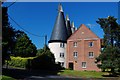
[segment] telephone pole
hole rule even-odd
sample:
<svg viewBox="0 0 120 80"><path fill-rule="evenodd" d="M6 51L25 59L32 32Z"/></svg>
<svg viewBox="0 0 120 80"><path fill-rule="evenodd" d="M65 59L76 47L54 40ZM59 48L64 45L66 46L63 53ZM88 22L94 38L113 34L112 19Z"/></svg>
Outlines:
<svg viewBox="0 0 120 80"><path fill-rule="evenodd" d="M45 35L44 38L44 50L46 53L47 45L47 35Z"/></svg>
<svg viewBox="0 0 120 80"><path fill-rule="evenodd" d="M47 35L44 36L45 40L44 38L44 44L47 45Z"/></svg>

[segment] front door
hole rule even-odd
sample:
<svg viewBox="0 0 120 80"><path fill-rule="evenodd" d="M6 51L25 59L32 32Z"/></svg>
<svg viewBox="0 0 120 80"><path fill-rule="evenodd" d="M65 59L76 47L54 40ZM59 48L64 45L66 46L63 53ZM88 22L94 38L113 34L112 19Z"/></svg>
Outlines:
<svg viewBox="0 0 120 80"><path fill-rule="evenodd" d="M74 69L73 65L74 66L72 62L70 62L69 65L69 69L73 70Z"/></svg>

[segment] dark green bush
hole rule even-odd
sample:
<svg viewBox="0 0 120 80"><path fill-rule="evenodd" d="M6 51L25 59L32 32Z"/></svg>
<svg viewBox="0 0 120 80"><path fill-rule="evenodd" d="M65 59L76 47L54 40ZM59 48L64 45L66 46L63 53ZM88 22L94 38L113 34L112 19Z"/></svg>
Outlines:
<svg viewBox="0 0 120 80"><path fill-rule="evenodd" d="M29 65L28 63L27 68L35 69L44 70L59 70L63 68L58 64L55 63L55 59L53 54L48 51L46 51L46 52L42 54L31 60L29 60Z"/></svg>
<svg viewBox="0 0 120 80"><path fill-rule="evenodd" d="M35 69L52 69L55 65L54 61L52 61L52 58L45 54L41 55L37 57L32 60L29 61L30 65L29 64L30 68Z"/></svg>

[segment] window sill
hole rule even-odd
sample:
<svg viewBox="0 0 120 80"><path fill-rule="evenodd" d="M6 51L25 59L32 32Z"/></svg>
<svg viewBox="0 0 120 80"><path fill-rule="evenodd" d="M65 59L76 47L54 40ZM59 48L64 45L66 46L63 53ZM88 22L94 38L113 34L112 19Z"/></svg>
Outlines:
<svg viewBox="0 0 120 80"><path fill-rule="evenodd" d="M59 57L62 58L66 58L64 57Z"/></svg>
<svg viewBox="0 0 120 80"><path fill-rule="evenodd" d="M81 67L85 69L87 68L85 67Z"/></svg>
<svg viewBox="0 0 120 80"><path fill-rule="evenodd" d="M93 59L95 57L90 57L88 58Z"/></svg>

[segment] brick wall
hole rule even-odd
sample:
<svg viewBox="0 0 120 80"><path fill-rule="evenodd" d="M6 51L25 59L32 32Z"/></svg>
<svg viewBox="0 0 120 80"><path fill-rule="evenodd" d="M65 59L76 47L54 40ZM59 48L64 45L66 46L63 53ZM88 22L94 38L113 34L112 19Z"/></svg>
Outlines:
<svg viewBox="0 0 120 80"><path fill-rule="evenodd" d="M67 53L66 64L68 69L69 67L69 62L72 62L73 64L74 71L75 70L91 70L100 71L96 65L95 62L94 63L96 57L100 54L100 48L101 48L100 44L101 46L100 42L100 38L96 36L93 32L84 25L80 25L82 26L73 34L72 35L67 41ZM82 68L82 62L86 62L86 68ZM89 57L89 52L93 52L94 56L93 57ZM76 58L73 56L74 52L78 52L76 53L78 54ZM89 43L92 42L93 42L93 46L91 47L89 47ZM74 45L73 46L74 42L77 42L77 46L75 48Z"/></svg>

